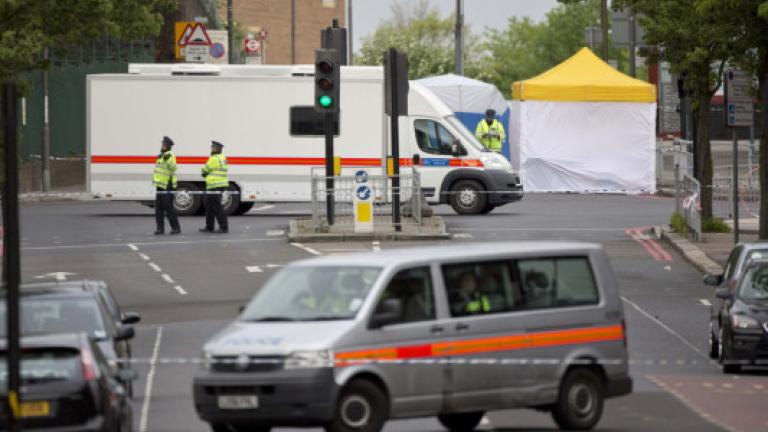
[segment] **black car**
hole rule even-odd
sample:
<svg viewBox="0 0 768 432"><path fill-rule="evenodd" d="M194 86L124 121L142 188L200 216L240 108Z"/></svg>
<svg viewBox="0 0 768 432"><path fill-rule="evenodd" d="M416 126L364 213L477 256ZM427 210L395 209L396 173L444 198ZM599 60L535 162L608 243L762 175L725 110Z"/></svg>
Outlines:
<svg viewBox="0 0 768 432"><path fill-rule="evenodd" d="M768 260L762 259L748 262L740 278L732 287L722 287L717 289L715 296L721 300L721 307L713 312L710 325L715 336L711 338L712 349L709 356L718 359L725 373L738 373L744 365L768 365Z"/></svg>
<svg viewBox="0 0 768 432"><path fill-rule="evenodd" d="M58 333L86 333L96 341L109 361L122 367L130 367L131 349L129 341L134 335L134 328L116 321L97 291L85 289L75 289L64 287L56 283L45 284L25 285L20 289L21 327L22 335L40 335ZM5 337L5 325L6 316L4 294L0 296L0 336ZM127 383L128 391L132 396L132 385Z"/></svg>
<svg viewBox="0 0 768 432"><path fill-rule="evenodd" d="M117 369L110 366L98 345L84 333L22 337L20 405L21 425L24 431L89 432L130 432L132 428L132 405L122 382L135 379L135 372L128 369ZM6 341L2 340L0 346L0 429L6 429L9 415L7 400L7 362Z"/></svg>

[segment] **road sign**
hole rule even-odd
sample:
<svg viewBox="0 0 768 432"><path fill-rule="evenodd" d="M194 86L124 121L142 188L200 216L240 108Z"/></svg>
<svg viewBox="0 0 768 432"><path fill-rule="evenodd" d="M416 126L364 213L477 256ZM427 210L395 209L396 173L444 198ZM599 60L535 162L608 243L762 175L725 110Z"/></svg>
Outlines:
<svg viewBox="0 0 768 432"><path fill-rule="evenodd" d="M195 23L186 39L185 46L198 45L210 46L212 42L205 28L204 24L200 23Z"/></svg>
<svg viewBox="0 0 768 432"><path fill-rule="evenodd" d="M361 182L356 186L353 201L354 223L354 231L358 233L368 233L373 232L373 218L372 191L370 187L367 183L367 172L361 170L355 173L356 179L366 178L366 182Z"/></svg>
<svg viewBox="0 0 768 432"><path fill-rule="evenodd" d="M188 45L185 49L185 56L187 63L207 63L210 59L209 46L205 45Z"/></svg>
<svg viewBox="0 0 768 432"><path fill-rule="evenodd" d="M245 40L245 52L248 54L252 53L256 54L256 53L260 52L261 47L261 43L259 40L250 38Z"/></svg>
<svg viewBox="0 0 768 432"><path fill-rule="evenodd" d="M754 113L753 99L751 92L752 85L751 77L740 70L730 69L725 72L724 80L725 94L725 108L726 126L731 127L753 127Z"/></svg>
<svg viewBox="0 0 768 432"><path fill-rule="evenodd" d="M175 22L175 56L177 60L184 60L184 49L186 45L186 41L191 33L192 29L196 22L185 21Z"/></svg>
<svg viewBox="0 0 768 432"><path fill-rule="evenodd" d="M227 51L228 47L228 35L226 30L209 30L208 34L211 39L212 43L209 48L209 52L210 62L214 64L228 64L228 55Z"/></svg>

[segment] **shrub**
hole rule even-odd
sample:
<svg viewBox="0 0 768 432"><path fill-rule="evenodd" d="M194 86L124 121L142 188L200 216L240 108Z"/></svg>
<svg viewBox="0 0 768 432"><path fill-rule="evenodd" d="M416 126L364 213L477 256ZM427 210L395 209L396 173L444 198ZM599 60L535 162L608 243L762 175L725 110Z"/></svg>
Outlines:
<svg viewBox="0 0 768 432"><path fill-rule="evenodd" d="M673 230L679 234L685 236L688 234L688 229L685 220L684 216L678 212L674 212L670 219L670 224Z"/></svg>
<svg viewBox="0 0 768 432"><path fill-rule="evenodd" d="M712 217L713 218L709 218L703 219L701 224L702 232L707 233L729 233L733 230L721 219Z"/></svg>

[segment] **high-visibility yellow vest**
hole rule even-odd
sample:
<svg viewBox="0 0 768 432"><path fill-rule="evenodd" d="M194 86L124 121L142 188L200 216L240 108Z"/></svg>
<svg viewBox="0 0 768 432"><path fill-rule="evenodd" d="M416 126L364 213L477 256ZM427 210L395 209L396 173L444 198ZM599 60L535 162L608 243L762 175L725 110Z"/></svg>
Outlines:
<svg viewBox="0 0 768 432"><path fill-rule="evenodd" d="M466 304L465 311L470 313L485 312L490 312L491 308L490 303L488 299L485 295L476 295L478 296L473 296L473 300L472 300Z"/></svg>
<svg viewBox="0 0 768 432"><path fill-rule="evenodd" d="M500 152L502 148L502 143L505 139L505 132L502 124L495 118L489 127L485 119L482 119L478 124L476 128L475 134L478 139L484 146L493 151ZM490 134L493 135L486 138L482 136L486 134Z"/></svg>
<svg viewBox="0 0 768 432"><path fill-rule="evenodd" d="M226 157L222 154L215 154L210 156L202 171L203 175L205 175L206 185L206 189L225 188L229 186L228 177L228 166Z"/></svg>
<svg viewBox="0 0 768 432"><path fill-rule="evenodd" d="M177 178L176 173L177 167L175 155L170 150L158 156L153 173L153 185L161 189L167 189L169 182L175 189L177 186ZM171 155L166 161L164 158L165 155Z"/></svg>

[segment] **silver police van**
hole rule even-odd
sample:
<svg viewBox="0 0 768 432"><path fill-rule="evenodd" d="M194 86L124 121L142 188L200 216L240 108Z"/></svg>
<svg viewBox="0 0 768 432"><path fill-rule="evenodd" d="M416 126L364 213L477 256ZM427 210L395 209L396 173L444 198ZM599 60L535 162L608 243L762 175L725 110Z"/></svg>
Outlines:
<svg viewBox="0 0 768 432"><path fill-rule="evenodd" d="M209 423L214 431L268 432L273 426L324 426L328 432L379 431L388 419L434 416L450 431L474 430L488 410L526 407L550 411L556 423L564 429L592 429L601 418L604 398L629 394L633 385L628 373L624 315L617 284L605 253L598 244L538 242L522 243L467 244L394 250L310 259L291 264L272 277L245 308L239 318L204 345L205 362L193 382L195 407L201 419Z"/></svg>

